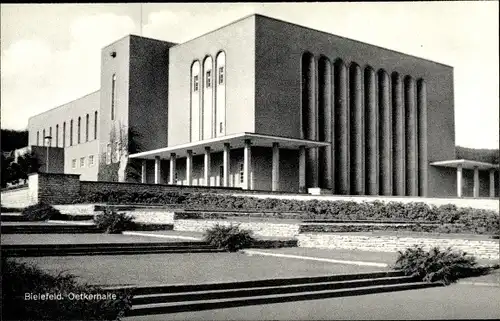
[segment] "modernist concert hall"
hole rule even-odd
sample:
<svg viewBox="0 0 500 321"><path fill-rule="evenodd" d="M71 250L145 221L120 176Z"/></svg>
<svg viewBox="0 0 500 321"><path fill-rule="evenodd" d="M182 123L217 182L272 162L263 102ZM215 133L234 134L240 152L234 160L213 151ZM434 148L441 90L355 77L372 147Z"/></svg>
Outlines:
<svg viewBox="0 0 500 321"><path fill-rule="evenodd" d="M435 197L452 196L496 197L495 184L498 180L498 165L455 159L453 67L260 15L251 15L184 43L178 44L132 35L120 39L101 50L101 87L98 91L33 117L29 121L29 144L35 146L50 145L53 166L62 172L80 174L82 180L106 180L102 173L109 168L116 170L120 181L130 180L123 172L133 164L137 165L141 183L239 187L244 189L298 193L326 193L344 195L370 195ZM137 148L129 150L131 139Z"/></svg>

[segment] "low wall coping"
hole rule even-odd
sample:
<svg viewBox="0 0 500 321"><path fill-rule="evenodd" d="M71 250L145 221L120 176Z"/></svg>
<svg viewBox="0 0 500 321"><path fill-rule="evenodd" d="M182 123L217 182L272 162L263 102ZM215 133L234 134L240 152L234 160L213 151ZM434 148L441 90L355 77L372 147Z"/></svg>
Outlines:
<svg viewBox="0 0 500 321"><path fill-rule="evenodd" d="M238 191L243 190L242 188L238 187L231 187L199 186L187 185L165 184L158 184L144 183L122 182L99 181L81 181L81 183L85 184L89 183L90 184L110 184L131 185L144 186L167 187L176 188L199 189L206 189L221 190Z"/></svg>

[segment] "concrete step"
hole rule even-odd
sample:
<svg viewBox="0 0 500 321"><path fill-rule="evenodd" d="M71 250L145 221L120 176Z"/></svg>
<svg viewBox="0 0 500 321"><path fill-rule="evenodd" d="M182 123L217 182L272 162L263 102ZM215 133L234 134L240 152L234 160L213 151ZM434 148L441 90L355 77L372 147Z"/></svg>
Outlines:
<svg viewBox="0 0 500 321"><path fill-rule="evenodd" d="M127 316L134 316L156 314L185 312L188 311L195 311L243 306L256 305L285 302L307 300L314 300L328 298L370 294L396 291L400 291L425 288L439 286L435 284L420 282L409 283L368 286L344 289L333 289L295 293L264 295L240 298L230 298L210 300L202 300L185 302L173 302L133 305Z"/></svg>
<svg viewBox="0 0 500 321"><path fill-rule="evenodd" d="M62 225L8 225L10 226L2 225L1 228L1 234L42 234L49 233L53 234L72 233L102 233L103 229L99 229L95 226L91 225L66 225L60 224Z"/></svg>
<svg viewBox="0 0 500 321"><path fill-rule="evenodd" d="M0 216L0 221L5 222L22 222L29 221L27 217L19 213L2 213Z"/></svg>
<svg viewBox="0 0 500 321"><path fill-rule="evenodd" d="M35 250L19 251L4 251L2 248L2 255L12 257L24 257L69 256L84 256L107 255L128 255L151 254L185 253L214 253L223 252L223 250L210 248L154 248L152 249L110 249L102 250L104 249L92 250L75 250L53 251L39 251Z"/></svg>
<svg viewBox="0 0 500 321"><path fill-rule="evenodd" d="M162 247L176 248L214 248L206 242L198 242L182 241L180 242L173 242L149 243L145 242L127 243L91 243L69 244L8 244L2 245L2 250L18 249L51 250L58 249L62 250L67 249L75 249L79 248L86 249L117 248L123 249L124 248L164 248Z"/></svg>
<svg viewBox="0 0 500 321"><path fill-rule="evenodd" d="M109 291L118 291L126 289L132 290L134 295L140 295L164 293L177 293L201 291L223 290L232 289L243 289L287 285L345 281L354 280L393 277L400 277L405 275L400 271L379 271L375 272L349 274L345 274L321 276L314 276L290 278L281 278L241 281L210 283L186 284L178 284L147 286L106 287L104 290Z"/></svg>
<svg viewBox="0 0 500 321"><path fill-rule="evenodd" d="M301 284L283 285L261 287L241 289L231 289L174 293L166 293L139 295L133 296L132 305L138 305L167 302L197 301L202 300L209 300L230 298L249 297L269 295L329 290L381 285L398 284L416 282L415 278L407 276L402 276L398 277L392 277L342 281Z"/></svg>

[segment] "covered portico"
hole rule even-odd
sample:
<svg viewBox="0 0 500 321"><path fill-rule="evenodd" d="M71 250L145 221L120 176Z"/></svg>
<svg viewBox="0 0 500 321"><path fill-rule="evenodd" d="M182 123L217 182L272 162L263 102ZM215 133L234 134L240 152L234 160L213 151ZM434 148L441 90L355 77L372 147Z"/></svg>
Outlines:
<svg viewBox="0 0 500 321"><path fill-rule="evenodd" d="M459 160L451 160L439 161L431 163L430 165L435 166L441 167L456 168L457 178L457 197L463 197L463 169L472 170L474 171L473 188L473 197L477 198L479 195L480 186L479 173L480 170L485 171L489 171L489 197L495 197L495 171L499 171L499 165L497 164L488 163L470 160L461 159Z"/></svg>
<svg viewBox="0 0 500 321"><path fill-rule="evenodd" d="M280 191L280 150L284 149L291 150L298 150L298 180L299 192L306 192L306 149L317 148L330 145L331 143L316 141L251 133L239 133L206 140L194 142L133 154L128 158L137 159L142 159L142 182L146 184L146 160L155 160L154 183L160 185L161 169L160 160L169 160L169 184L175 184L175 173L177 173L177 165L176 161L180 158L186 158L185 171L185 177L188 185L193 185L193 155L204 155L203 162L203 186L210 186L211 153L222 153L222 161L221 186L230 187L229 179L231 159L231 151L237 149L243 149L243 189L253 189L251 176L252 170L252 146L267 147L272 149L271 191Z"/></svg>

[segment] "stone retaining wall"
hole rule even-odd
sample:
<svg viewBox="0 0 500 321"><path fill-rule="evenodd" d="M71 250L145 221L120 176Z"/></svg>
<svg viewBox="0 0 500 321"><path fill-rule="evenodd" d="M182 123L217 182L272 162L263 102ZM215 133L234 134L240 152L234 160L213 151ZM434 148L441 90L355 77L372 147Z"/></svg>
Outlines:
<svg viewBox="0 0 500 321"><path fill-rule="evenodd" d="M74 215L94 215L95 213L95 205L93 204L76 204L72 205L54 205L53 207L61 212L61 214Z"/></svg>
<svg viewBox="0 0 500 321"><path fill-rule="evenodd" d="M299 247L321 248L330 248L369 251L384 252L394 252L405 249L414 245L421 245L424 249L428 250L432 247L437 246L443 248L451 247L455 249L464 251L479 258L484 259L499 260L499 240L488 240L449 238L415 237L406 237L386 235L351 235L344 233L340 234L334 233L305 233L298 235L298 243Z"/></svg>
<svg viewBox="0 0 500 321"><path fill-rule="evenodd" d="M134 217L134 221L137 222L147 224L157 224L161 225L166 224L174 224L174 219L175 213L171 212L162 211L146 210L139 210L135 211L118 211L123 212Z"/></svg>
<svg viewBox="0 0 500 321"><path fill-rule="evenodd" d="M241 222L221 220L200 220L176 219L174 222L174 230L181 231L205 232L207 229L211 228L217 224L227 226L239 224L240 228L243 229L252 231L257 236L287 237L296 237L299 232L299 224L269 223L271 222Z"/></svg>
<svg viewBox="0 0 500 321"><path fill-rule="evenodd" d="M1 191L1 203L3 207L18 208L23 208L28 206L33 205L30 199L30 194L29 187L23 187L23 188Z"/></svg>

